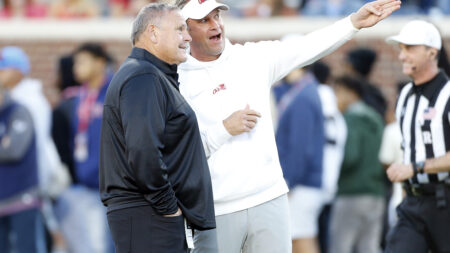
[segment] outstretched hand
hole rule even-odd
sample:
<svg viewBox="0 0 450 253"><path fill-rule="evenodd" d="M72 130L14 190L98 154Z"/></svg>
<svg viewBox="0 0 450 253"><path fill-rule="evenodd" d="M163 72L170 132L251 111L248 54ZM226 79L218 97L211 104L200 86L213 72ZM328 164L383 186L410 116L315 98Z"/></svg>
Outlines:
<svg viewBox="0 0 450 253"><path fill-rule="evenodd" d="M373 26L379 22L392 14L396 10L400 9L401 4L401 0L378 0L371 2L367 3L360 8L357 12L351 15L351 20L355 28L359 29Z"/></svg>

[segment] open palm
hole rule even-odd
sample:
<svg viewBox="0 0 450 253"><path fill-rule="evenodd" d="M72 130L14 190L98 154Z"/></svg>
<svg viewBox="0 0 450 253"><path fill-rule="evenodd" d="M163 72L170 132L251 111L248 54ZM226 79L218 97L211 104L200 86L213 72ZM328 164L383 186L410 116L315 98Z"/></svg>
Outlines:
<svg viewBox="0 0 450 253"><path fill-rule="evenodd" d="M370 27L376 24L380 21L391 15L393 12L399 9L401 5L401 1L397 0L378 0L366 4L361 7L356 13L352 14L351 19L354 26L359 29L364 28Z"/></svg>

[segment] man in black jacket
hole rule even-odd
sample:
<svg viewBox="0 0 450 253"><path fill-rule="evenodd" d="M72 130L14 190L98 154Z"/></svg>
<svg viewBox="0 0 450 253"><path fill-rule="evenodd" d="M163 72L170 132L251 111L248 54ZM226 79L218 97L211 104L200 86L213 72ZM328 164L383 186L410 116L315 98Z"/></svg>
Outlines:
<svg viewBox="0 0 450 253"><path fill-rule="evenodd" d="M100 160L100 187L101 199L108 209L107 215L117 253L126 252L187 252L185 233L184 217L188 224L196 229L204 230L215 228L215 223L212 190L209 171L199 132L195 114L178 91L177 64L186 60L186 49L191 38L187 31L187 27L177 8L163 4L150 4L143 8L134 21L132 35L133 50L114 77L107 91L102 126Z"/></svg>

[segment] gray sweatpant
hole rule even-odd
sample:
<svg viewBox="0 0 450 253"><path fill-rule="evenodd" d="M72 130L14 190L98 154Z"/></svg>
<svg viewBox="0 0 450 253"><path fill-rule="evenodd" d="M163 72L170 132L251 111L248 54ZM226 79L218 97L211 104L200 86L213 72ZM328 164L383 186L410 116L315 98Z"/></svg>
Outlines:
<svg viewBox="0 0 450 253"><path fill-rule="evenodd" d="M380 196L362 195L354 196L338 196L333 207L331 216L330 239L331 239L329 253L346 253L350 252L363 253L380 253L380 244L382 229L385 204L384 198Z"/></svg>
<svg viewBox="0 0 450 253"><path fill-rule="evenodd" d="M251 208L225 215L216 216L216 222L217 228L213 230L201 231L195 231L194 240L195 249L191 253L284 253L292 253L291 233L289 221L289 210L287 196L286 194L277 198L257 206Z"/></svg>

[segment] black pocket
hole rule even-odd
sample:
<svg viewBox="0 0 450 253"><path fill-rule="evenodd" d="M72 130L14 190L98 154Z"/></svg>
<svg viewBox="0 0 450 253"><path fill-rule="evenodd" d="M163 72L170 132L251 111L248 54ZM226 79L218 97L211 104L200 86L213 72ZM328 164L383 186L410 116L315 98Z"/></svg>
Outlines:
<svg viewBox="0 0 450 253"><path fill-rule="evenodd" d="M155 213L151 216L156 220L167 223L179 223L184 221L184 217L183 215L175 216L168 216L170 217L160 215Z"/></svg>
<svg viewBox="0 0 450 253"><path fill-rule="evenodd" d="M131 241L132 221L131 217L123 215L122 216L120 211L113 211L107 215L108 222L115 247L116 253L131 253Z"/></svg>

